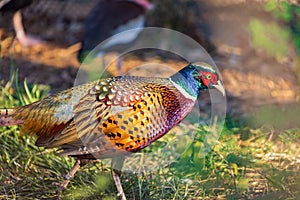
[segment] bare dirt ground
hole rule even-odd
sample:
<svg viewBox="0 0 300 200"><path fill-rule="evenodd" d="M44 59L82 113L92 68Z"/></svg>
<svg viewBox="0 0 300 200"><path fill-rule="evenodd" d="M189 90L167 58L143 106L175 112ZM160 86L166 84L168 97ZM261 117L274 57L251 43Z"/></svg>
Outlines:
<svg viewBox="0 0 300 200"><path fill-rule="evenodd" d="M257 2L233 1L224 2L214 1L209 2L199 0L200 15L207 23L210 30L208 37L216 47L217 54L213 54L215 61L221 72L227 93L229 113L246 113L264 105L273 104L284 106L297 102L298 92L297 78L294 71L295 57L291 56L283 61L268 57L264 52L252 48L249 34L246 28L250 19L254 17L266 20L274 20ZM78 69L80 65L76 59L83 33L84 20L95 1L84 3L77 1L63 1L64 3L57 1L41 1L23 10L24 22L28 34L40 37L46 42L42 45L33 47L23 47L15 40L11 22L12 14L3 14L0 18L0 39L1 45L0 76L1 80L7 81L12 70L18 69L20 82L26 78L29 83L49 84L54 92L72 86ZM134 65L140 62L138 58L134 58L133 62L125 64L124 69L132 67L127 65ZM180 64L170 61L175 66Z"/></svg>

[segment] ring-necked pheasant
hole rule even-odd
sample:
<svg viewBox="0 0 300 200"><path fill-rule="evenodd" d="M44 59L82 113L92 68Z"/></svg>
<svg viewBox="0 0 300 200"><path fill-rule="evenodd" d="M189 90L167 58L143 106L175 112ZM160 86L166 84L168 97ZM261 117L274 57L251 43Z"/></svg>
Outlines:
<svg viewBox="0 0 300 200"><path fill-rule="evenodd" d="M76 157L76 163L67 177L71 178L85 161L106 158L112 158L112 174L121 198L126 199L120 183L119 170L124 160L124 156L130 153L136 152L146 147L164 135L173 127L186 117L192 109L196 101L200 91L213 87L225 95L224 89L217 73L210 65L203 63L197 63L188 65L168 78L152 78L129 76L122 76L103 79L77 86L28 105L21 107L0 110L0 126L6 126L16 124L22 124L21 132L29 134L37 134L36 145L47 147L61 147L61 154ZM69 178L61 186L63 190L67 186Z"/></svg>

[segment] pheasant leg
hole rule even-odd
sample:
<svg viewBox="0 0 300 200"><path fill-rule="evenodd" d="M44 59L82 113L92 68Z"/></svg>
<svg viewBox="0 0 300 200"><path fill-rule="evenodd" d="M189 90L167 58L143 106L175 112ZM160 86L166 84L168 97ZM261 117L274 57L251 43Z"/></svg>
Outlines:
<svg viewBox="0 0 300 200"><path fill-rule="evenodd" d="M111 166L112 170L112 176L114 180L118 193L117 196L120 197L121 200L126 200L126 197L122 187L120 179L122 166L123 166L124 160L126 158L122 157L118 157L120 158L114 158L113 157Z"/></svg>
<svg viewBox="0 0 300 200"><path fill-rule="evenodd" d="M65 175L64 179L65 179L62 184L60 184L58 192L57 190L58 199L60 199L61 192L65 190L70 181L70 180L74 175L80 168L81 167L87 163L81 163L81 161L80 160L76 160L75 164L74 165L70 171Z"/></svg>

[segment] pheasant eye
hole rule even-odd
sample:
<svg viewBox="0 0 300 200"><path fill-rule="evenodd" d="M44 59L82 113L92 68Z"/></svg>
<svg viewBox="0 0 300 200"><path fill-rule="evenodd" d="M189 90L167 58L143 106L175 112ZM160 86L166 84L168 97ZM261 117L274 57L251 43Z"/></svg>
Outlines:
<svg viewBox="0 0 300 200"><path fill-rule="evenodd" d="M206 79L211 79L212 77L209 73L207 76L206 74Z"/></svg>

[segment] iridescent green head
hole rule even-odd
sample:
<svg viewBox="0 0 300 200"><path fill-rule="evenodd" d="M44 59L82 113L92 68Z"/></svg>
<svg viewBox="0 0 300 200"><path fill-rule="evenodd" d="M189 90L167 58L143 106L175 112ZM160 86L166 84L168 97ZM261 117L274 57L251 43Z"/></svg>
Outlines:
<svg viewBox="0 0 300 200"><path fill-rule="evenodd" d="M210 65L206 63L200 62L199 63L195 63L191 64L188 65L172 76L169 78L183 89L190 95L197 97L200 91L208 89L216 89L220 92L221 92L224 97L225 95L225 91L222 82L219 77L218 72Z"/></svg>

